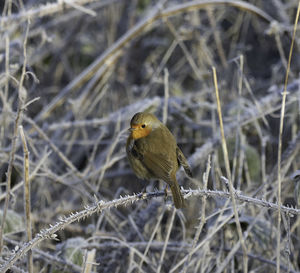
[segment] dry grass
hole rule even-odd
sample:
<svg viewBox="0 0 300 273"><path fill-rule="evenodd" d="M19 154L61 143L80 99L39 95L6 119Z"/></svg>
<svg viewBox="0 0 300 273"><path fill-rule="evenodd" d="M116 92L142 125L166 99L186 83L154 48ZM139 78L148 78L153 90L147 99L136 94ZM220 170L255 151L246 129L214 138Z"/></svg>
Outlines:
<svg viewBox="0 0 300 273"><path fill-rule="evenodd" d="M175 1L113 1L73 0L53 2L26 0L7 0L0 4L2 15L0 19L0 93L1 189L0 272L53 272L276 272L300 272L300 210L295 208L294 189L300 189L290 176L300 169L300 131L299 40L296 34L293 55L289 59L298 2L293 0L247 1L194 1L181 4ZM188 203L188 209L175 210L170 196L165 202L161 182L152 181L147 188L148 194L141 194L144 184L135 177L129 167L124 148L130 120L134 113L149 109L166 123L177 139L193 170L194 179L188 179L181 169L177 175ZM218 78L212 72L214 66ZM288 80L285 75L290 68Z"/></svg>

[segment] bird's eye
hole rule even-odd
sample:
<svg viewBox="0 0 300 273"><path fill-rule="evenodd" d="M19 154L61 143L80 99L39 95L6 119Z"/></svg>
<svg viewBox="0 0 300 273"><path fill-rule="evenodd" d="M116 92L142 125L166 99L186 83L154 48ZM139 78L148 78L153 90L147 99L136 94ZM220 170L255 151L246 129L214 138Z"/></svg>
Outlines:
<svg viewBox="0 0 300 273"><path fill-rule="evenodd" d="M144 124L142 124L141 127L144 128L147 126Z"/></svg>

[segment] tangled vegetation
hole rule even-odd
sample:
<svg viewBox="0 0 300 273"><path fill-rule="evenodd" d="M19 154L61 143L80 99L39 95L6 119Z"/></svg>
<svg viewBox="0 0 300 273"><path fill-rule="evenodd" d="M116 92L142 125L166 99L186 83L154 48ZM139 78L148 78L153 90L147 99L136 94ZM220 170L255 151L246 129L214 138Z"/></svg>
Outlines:
<svg viewBox="0 0 300 273"><path fill-rule="evenodd" d="M298 2L291 0L248 1L220 0L195 1L151 0L67 0L61 1L5 0L0 3L2 14L0 21L0 121L1 160L0 223L0 272L267 272L300 272L300 196L300 134L299 37L294 30ZM179 210L175 210L170 193L166 198L163 191L164 183L159 181L141 182L132 172L125 154L125 146L131 117L139 111L150 111L163 120L175 136L192 169L193 179L188 178L181 169L176 175L188 206ZM147 193L142 192L146 184Z"/></svg>

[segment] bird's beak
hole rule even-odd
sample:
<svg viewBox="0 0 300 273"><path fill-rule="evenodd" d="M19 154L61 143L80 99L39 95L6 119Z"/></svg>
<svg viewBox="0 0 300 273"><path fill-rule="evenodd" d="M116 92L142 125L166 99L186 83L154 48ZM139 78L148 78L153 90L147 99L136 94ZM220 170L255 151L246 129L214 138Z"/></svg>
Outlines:
<svg viewBox="0 0 300 273"><path fill-rule="evenodd" d="M131 125L131 128L129 128L129 131L132 132L138 128L138 125Z"/></svg>

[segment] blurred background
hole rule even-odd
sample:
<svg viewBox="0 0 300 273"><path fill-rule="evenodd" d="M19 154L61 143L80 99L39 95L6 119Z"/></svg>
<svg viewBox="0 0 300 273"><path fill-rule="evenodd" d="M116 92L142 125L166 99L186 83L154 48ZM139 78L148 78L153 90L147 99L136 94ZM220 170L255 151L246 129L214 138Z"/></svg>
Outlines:
<svg viewBox="0 0 300 273"><path fill-rule="evenodd" d="M33 235L55 223L60 217L82 209L96 200L110 201L123 196L141 192L146 184L148 192L164 189L164 183L153 181L146 183L138 179L130 169L125 153L125 144L131 117L137 112L150 111L166 122L190 164L194 175L193 180L187 178L180 169L177 178L184 189L204 189L203 176L210 154L211 162L207 190L227 191L226 183L219 177L226 175L211 67L216 67L233 186L244 195L277 203L277 169L278 139L282 94L298 1L291 0L249 1L175 1L127 0L95 1L91 0L65 1L39 1L5 0L0 3L0 94L1 119L0 138L1 212L6 194L6 176L11 150L18 105L22 106L19 123L23 125L30 154L31 207L32 213ZM94 215L68 226L57 234L59 241L45 240L34 253L34 272L82 272L87 253L94 252L92 272L243 272L243 259L232 211L232 205L228 197L213 196L207 200L198 195L191 195L187 197L188 208L174 211L170 195L166 200L162 197L139 201L129 206L116 208ZM248 270L254 272L275 272L277 212L253 203L237 202L238 210L248 252ZM299 35L296 36L289 77L282 143L282 204L296 207L294 196L295 185L290 176L300 168L300 151L299 114L300 106L299 71ZM3 259L19 243L24 242L23 159L22 143L18 137L11 179L11 194L5 228ZM280 233L282 245L281 270L297 272L300 266L300 226L298 217L284 214ZM20 270L26 270L25 259L15 264ZM22 83L22 70L24 63L26 72Z"/></svg>

